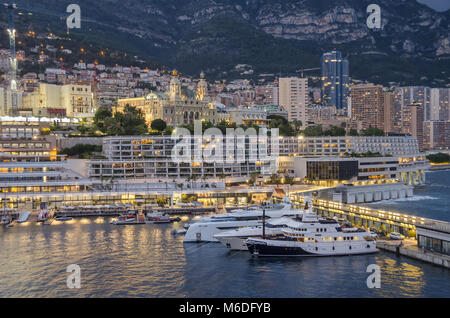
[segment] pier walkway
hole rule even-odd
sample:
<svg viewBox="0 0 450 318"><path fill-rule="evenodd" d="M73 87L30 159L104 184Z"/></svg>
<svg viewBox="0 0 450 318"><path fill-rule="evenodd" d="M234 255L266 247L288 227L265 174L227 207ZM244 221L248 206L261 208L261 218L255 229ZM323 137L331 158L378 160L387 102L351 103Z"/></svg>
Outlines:
<svg viewBox="0 0 450 318"><path fill-rule="evenodd" d="M382 210L375 209L363 206L353 205L327 200L317 199L313 201L313 210L319 215L326 217L336 217L344 219L355 225L369 228L373 228L387 233L394 232L398 232L406 236L416 236L411 234L410 231L416 232L416 226L424 226L427 224L440 227L448 227L450 224L447 222L410 215ZM304 205L305 197L293 194L291 198L293 203Z"/></svg>
<svg viewBox="0 0 450 318"><path fill-rule="evenodd" d="M129 209L107 209L103 210L99 209L78 209L59 211L55 211L55 216L58 217L106 217L104 216L116 217L125 214L131 210L136 211L140 208L131 208ZM182 207L178 208L176 207L174 208L157 208L145 209L145 211L153 212L157 212L165 214L183 215L190 214L201 214L217 212L215 207Z"/></svg>
<svg viewBox="0 0 450 318"><path fill-rule="evenodd" d="M381 240L377 241L377 248L388 251L415 259L450 269L450 256L445 255L432 252L418 247L417 240L407 239L402 241L385 241Z"/></svg>

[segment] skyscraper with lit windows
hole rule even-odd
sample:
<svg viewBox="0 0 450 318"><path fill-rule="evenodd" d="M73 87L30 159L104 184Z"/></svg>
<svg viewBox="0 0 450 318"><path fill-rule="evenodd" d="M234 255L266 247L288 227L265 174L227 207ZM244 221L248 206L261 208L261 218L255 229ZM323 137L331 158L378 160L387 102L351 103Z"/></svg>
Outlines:
<svg viewBox="0 0 450 318"><path fill-rule="evenodd" d="M349 92L349 63L347 59L342 57L341 51L331 51L323 54L321 59L322 81L322 100L325 105L330 106L334 106L338 110L344 110L347 106L347 99Z"/></svg>

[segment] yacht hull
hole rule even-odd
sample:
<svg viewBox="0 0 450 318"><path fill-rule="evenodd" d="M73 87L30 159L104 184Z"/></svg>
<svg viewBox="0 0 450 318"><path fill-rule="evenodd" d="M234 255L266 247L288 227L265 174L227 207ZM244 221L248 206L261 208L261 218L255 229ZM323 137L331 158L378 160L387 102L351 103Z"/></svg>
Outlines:
<svg viewBox="0 0 450 318"><path fill-rule="evenodd" d="M358 255L376 253L377 251L375 243L347 244L339 246L333 246L329 244L310 244L308 243L304 244L297 242L282 242L266 240L254 241L248 240L247 245L248 249L252 255L258 256L275 257L314 257L337 256L341 256Z"/></svg>
<svg viewBox="0 0 450 318"><path fill-rule="evenodd" d="M219 242L215 235L237 228L242 227L246 227L257 226L261 224L261 221L255 221L222 222L200 223L195 223L190 226L187 231L184 240L185 243L198 242Z"/></svg>
<svg viewBox="0 0 450 318"><path fill-rule="evenodd" d="M246 243L247 239L248 238L232 237L217 237L217 238L220 242L221 243L231 250L242 251L248 251L248 248Z"/></svg>

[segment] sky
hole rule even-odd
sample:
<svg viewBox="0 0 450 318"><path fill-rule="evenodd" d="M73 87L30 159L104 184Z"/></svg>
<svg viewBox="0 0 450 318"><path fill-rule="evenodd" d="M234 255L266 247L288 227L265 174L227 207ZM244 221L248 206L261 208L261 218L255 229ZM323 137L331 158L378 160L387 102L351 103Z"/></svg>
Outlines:
<svg viewBox="0 0 450 318"><path fill-rule="evenodd" d="M445 11L449 9L450 9L450 0L416 0L419 2L425 4L434 9L437 11Z"/></svg>

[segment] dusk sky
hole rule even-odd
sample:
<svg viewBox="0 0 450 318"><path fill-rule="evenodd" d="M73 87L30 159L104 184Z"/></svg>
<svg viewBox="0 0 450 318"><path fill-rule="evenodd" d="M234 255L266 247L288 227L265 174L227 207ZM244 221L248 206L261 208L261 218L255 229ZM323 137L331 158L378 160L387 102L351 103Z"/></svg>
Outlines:
<svg viewBox="0 0 450 318"><path fill-rule="evenodd" d="M434 9L438 11L445 11L449 9L450 9L450 0L416 0L421 3L426 4Z"/></svg>

